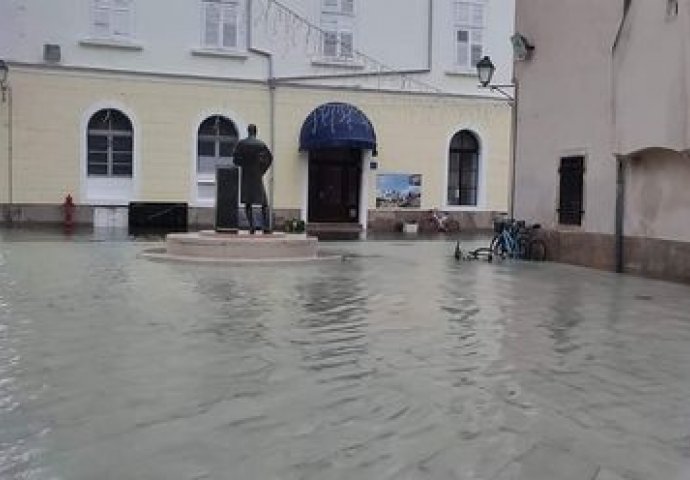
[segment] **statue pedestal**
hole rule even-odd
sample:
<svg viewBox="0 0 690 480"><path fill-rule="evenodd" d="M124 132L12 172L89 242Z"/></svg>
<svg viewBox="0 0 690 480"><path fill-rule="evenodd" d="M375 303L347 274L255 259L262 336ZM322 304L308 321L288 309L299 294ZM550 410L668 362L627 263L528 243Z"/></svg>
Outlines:
<svg viewBox="0 0 690 480"><path fill-rule="evenodd" d="M156 260L186 261L200 263L263 263L300 262L330 259L340 259L340 256L318 256L318 239L302 234L273 233L269 234L257 233L250 235L246 230L233 234L208 230L199 232L167 234L166 239L166 248L149 250L143 253L145 257Z"/></svg>

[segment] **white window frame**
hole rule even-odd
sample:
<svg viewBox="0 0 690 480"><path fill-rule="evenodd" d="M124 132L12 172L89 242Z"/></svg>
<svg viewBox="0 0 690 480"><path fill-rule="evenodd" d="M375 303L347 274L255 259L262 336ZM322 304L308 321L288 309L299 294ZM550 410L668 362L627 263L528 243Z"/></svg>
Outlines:
<svg viewBox="0 0 690 480"><path fill-rule="evenodd" d="M200 44L203 49L223 51L237 51L241 49L242 41L241 35L244 12L242 0L201 0L201 33ZM211 8L219 9L218 14L218 22L215 26L216 30L216 38L214 42L208 41L208 29L209 23L207 17ZM225 27L228 23L228 17L233 18L235 37L232 42L226 43L228 39L226 35Z"/></svg>
<svg viewBox="0 0 690 480"><path fill-rule="evenodd" d="M126 117L130 124L130 130L119 130L113 129L111 125L106 129L91 129L87 127L86 135L87 135L87 177L103 177L132 178L134 171L134 166L133 162L134 156L134 132L132 123L130 118L122 112L116 109L102 109L105 110L114 110ZM105 149L97 152L106 154L106 174L94 174L88 172L89 166L91 165L90 158L90 154L95 151L88 148L89 144L89 137L94 136L105 138L106 144ZM115 153L129 153L130 157L130 174L114 174ZM116 139L123 139L124 138L132 139L132 147L129 151L123 150L116 152L114 144ZM89 124L93 116L97 115L101 111L96 111L89 120Z"/></svg>
<svg viewBox="0 0 690 480"><path fill-rule="evenodd" d="M94 205L126 205L131 201L139 200L141 174L140 169L140 147L141 143L140 134L140 124L134 111L130 109L125 105L115 100L105 100L92 105L82 113L80 125L81 148L80 161L80 198L82 202ZM88 164L88 144L87 139L88 125L93 115L104 109L117 109L129 119L133 130L132 177L113 177L87 176Z"/></svg>
<svg viewBox="0 0 690 480"><path fill-rule="evenodd" d="M205 196L201 194L203 186L215 187L216 183L215 170L212 172L203 172L199 169L200 165L201 156L198 149L198 145L201 140L214 143L214 155L204 156L206 158L213 158L216 166L225 163L231 166L233 157L232 155L226 156L221 156L221 143L224 142L232 141L236 144L240 140L239 133L235 124L231 119L224 115L211 115L203 120L199 125L199 130L204 122L209 119L215 117L220 117L229 122L236 131L236 136L221 135L219 132L212 135L197 133L197 161L196 165L197 187L196 199L200 202L205 203L213 202L215 199L215 195L210 196Z"/></svg>
<svg viewBox="0 0 690 480"><path fill-rule="evenodd" d="M355 0L321 0L322 13L335 14L343 15L354 16L355 12Z"/></svg>
<svg viewBox="0 0 690 480"><path fill-rule="evenodd" d="M456 69L467 71L474 71L476 66L472 60L472 48L479 45L481 51L475 60L481 59L485 51L486 25L486 4L485 0L453 0L453 16L454 20L453 37L453 53L454 55L453 64ZM465 32L467 36L467 42L463 44L457 40L460 32ZM479 22L474 19L473 14L475 9L481 10L481 21ZM460 12L462 8L467 8L467 19L461 18ZM466 59L465 63L460 61L461 52Z"/></svg>
<svg viewBox="0 0 690 480"><path fill-rule="evenodd" d="M321 0L321 27L323 31L321 45L321 54L324 59L349 62L354 61L355 51L355 34L354 30L355 0ZM329 34L336 36L335 52L327 52L326 43ZM349 36L350 40L350 45L349 49L342 46L347 44L344 41L344 36Z"/></svg>
<svg viewBox="0 0 690 480"><path fill-rule="evenodd" d="M127 41L131 40L134 36L134 0L91 0L91 33L94 38ZM121 17L119 22L116 21L118 16Z"/></svg>

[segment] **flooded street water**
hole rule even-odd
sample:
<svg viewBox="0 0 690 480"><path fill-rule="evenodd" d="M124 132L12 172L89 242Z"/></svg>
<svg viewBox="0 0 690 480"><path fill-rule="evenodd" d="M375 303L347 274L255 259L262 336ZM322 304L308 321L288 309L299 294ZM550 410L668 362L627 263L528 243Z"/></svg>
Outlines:
<svg viewBox="0 0 690 480"><path fill-rule="evenodd" d="M218 267L155 263L136 256L151 243L95 240L89 236L73 238L0 233L0 478L53 480L136 479L297 479L654 480L690 478L690 287L560 265L512 262L454 262L452 241L373 241L324 243L321 251L345 253L344 261L294 266Z"/></svg>

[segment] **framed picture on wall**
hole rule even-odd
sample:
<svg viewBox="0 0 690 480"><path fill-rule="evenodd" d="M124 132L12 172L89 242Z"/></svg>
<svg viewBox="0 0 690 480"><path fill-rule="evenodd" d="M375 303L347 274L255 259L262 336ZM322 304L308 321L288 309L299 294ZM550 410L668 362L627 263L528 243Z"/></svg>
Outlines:
<svg viewBox="0 0 690 480"><path fill-rule="evenodd" d="M385 173L377 175L376 188L376 208L420 208L421 202L422 174Z"/></svg>

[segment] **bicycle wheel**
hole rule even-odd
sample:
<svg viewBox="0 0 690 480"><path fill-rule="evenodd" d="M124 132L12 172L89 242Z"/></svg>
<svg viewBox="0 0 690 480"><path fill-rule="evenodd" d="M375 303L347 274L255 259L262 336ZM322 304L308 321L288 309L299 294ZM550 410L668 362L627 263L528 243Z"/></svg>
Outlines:
<svg viewBox="0 0 690 480"><path fill-rule="evenodd" d="M446 221L445 225L447 234L448 233L456 233L460 231L460 225L458 221L451 218L450 218Z"/></svg>
<svg viewBox="0 0 690 480"><path fill-rule="evenodd" d="M528 251L528 259L536 261L542 261L546 260L547 253L545 244L542 240L538 239L533 239L529 242Z"/></svg>
<svg viewBox="0 0 690 480"><path fill-rule="evenodd" d="M517 236L515 247L516 251L514 253L514 258L523 259L529 259L529 242L528 238L524 235L521 234Z"/></svg>
<svg viewBox="0 0 690 480"><path fill-rule="evenodd" d="M489 247L493 254L501 257L505 257L507 251L503 242L502 234L497 234L492 239Z"/></svg>
<svg viewBox="0 0 690 480"><path fill-rule="evenodd" d="M492 262L494 254L493 249L485 247L480 247L471 252L470 252L473 258L478 259L482 257L486 258L488 262Z"/></svg>

